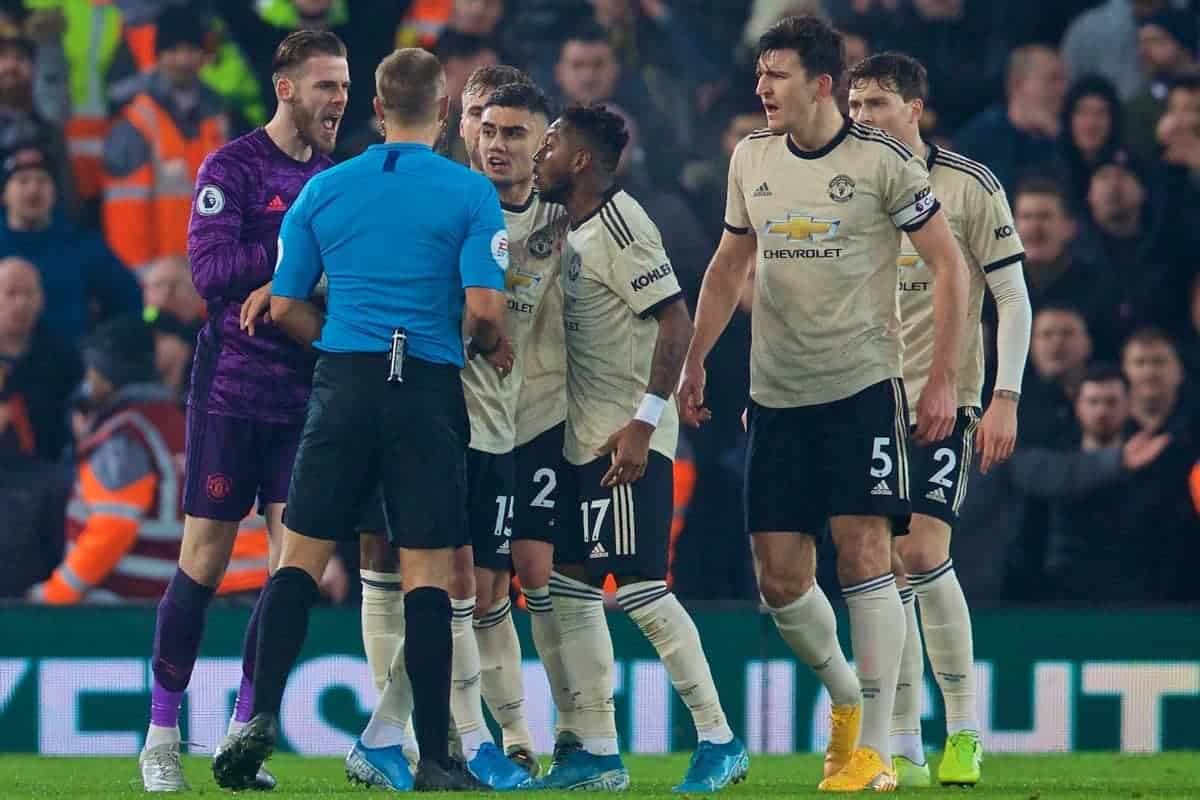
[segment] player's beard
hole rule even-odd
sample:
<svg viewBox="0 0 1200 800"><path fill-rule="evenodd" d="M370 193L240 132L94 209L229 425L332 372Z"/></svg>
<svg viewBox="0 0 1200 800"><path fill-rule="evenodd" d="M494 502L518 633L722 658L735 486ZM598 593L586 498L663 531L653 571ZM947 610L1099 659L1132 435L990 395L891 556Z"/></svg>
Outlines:
<svg viewBox="0 0 1200 800"><path fill-rule="evenodd" d="M333 147L327 144L321 135L323 131L319 121L319 112L308 109L298 97L292 100L292 116L298 138L305 144L317 152L325 154L332 152ZM334 140L336 143L336 131Z"/></svg>
<svg viewBox="0 0 1200 800"><path fill-rule="evenodd" d="M539 194L542 199L549 203L564 204L570 192L570 185L569 181L563 181L555 185L538 190Z"/></svg>

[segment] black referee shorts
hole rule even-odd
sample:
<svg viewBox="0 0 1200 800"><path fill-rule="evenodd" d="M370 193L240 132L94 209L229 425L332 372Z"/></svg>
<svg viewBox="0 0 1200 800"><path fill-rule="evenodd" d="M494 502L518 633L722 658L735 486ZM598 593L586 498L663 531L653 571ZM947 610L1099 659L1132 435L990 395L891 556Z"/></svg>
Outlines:
<svg viewBox="0 0 1200 800"><path fill-rule="evenodd" d="M292 531L314 538L339 540L355 538L359 514L380 486L390 540L394 546L418 549L455 548L468 542L466 460L469 425L458 366L434 364L410 357L405 362L403 383L387 383L387 360L384 354L323 354L317 359L306 420L292 475L284 521Z"/></svg>

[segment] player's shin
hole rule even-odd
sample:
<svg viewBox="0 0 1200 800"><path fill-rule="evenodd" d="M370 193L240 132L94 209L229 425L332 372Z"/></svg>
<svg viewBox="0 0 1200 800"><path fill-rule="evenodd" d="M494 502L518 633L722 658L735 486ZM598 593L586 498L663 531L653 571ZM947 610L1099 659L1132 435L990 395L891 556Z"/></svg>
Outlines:
<svg viewBox="0 0 1200 800"><path fill-rule="evenodd" d="M506 752L514 748L521 748L533 753L532 737L524 715L524 689L522 679L520 646L511 612L511 602L506 593L473 622L480 656L482 694L494 719L501 726L503 747Z"/></svg>
<svg viewBox="0 0 1200 800"><path fill-rule="evenodd" d="M857 706L860 702L859 680L845 658L837 637L836 620L831 604L818 584L814 583L811 587L792 602L772 609L764 596L763 601L772 617L781 636L800 661L808 665L828 691L834 706Z"/></svg>
<svg viewBox="0 0 1200 800"><path fill-rule="evenodd" d="M464 757L469 762L484 743L492 741L483 716L480 684L481 674L480 654L472 624L475 605L475 596L462 599L451 599L452 658L450 708L462 744Z"/></svg>
<svg viewBox="0 0 1200 800"><path fill-rule="evenodd" d="M374 684L381 693L389 678L389 671L404 639L404 602L400 575L393 572L383 572L361 569L360 574L362 589L361 622L363 646Z"/></svg>
<svg viewBox="0 0 1200 800"><path fill-rule="evenodd" d="M890 739L891 720L905 637L904 610L897 590L894 576L889 573L842 588L849 612L852 643L861 690L863 707L860 746L874 750L886 766L891 764Z"/></svg>
<svg viewBox="0 0 1200 800"><path fill-rule="evenodd" d="M891 725L891 748L894 756L901 756L917 765L925 764L925 758L921 730L921 708L924 655L916 613L914 592L909 586L903 586L899 591L905 614L905 640L902 654Z"/></svg>
<svg viewBox="0 0 1200 800"><path fill-rule="evenodd" d="M311 608L320 599L317 581L306 570L293 566L287 566L278 570L265 586L259 631L253 692L255 714L278 714L287 678L299 654L306 636Z"/></svg>
<svg viewBox="0 0 1200 800"><path fill-rule="evenodd" d="M244 635L242 669L242 676L235 704L234 713L230 720L227 733L231 735L236 734L249 721L253 714L253 679L256 663L257 646L259 626L265 595L264 591L260 590Z"/></svg>
<svg viewBox="0 0 1200 800"><path fill-rule="evenodd" d="M924 573L910 572L909 578L920 606L920 617L930 663L944 699L948 734L966 730L978 731L973 664L972 626L968 607L951 559Z"/></svg>
<svg viewBox="0 0 1200 800"><path fill-rule="evenodd" d="M522 593L526 600L526 607L530 614L530 626L535 648L545 670L556 710L556 736L566 731L579 736L578 727L574 720L575 709L573 696L567 677L561 651L561 634L557 617L554 613L549 586L531 587L522 585Z"/></svg>
<svg viewBox="0 0 1200 800"><path fill-rule="evenodd" d="M616 755L618 750L615 720L614 687L614 653L606 619L602 591L585 583L555 572L551 577L550 588L553 600L553 611L558 621L561 639L561 653L566 680L575 699L574 722L586 752L599 756Z"/></svg>
<svg viewBox="0 0 1200 800"><path fill-rule="evenodd" d="M733 740L733 733L727 722L696 627L692 619L663 581L641 581L620 587L616 600L658 653L678 694L690 710L696 727L698 740L722 745Z"/></svg>
<svg viewBox="0 0 1200 800"><path fill-rule="evenodd" d="M196 582L181 569L177 569L158 606L152 662L153 681L151 703L150 726L146 742L147 748L179 739L177 727L181 701L188 685L199 650L207 609L215 590Z"/></svg>

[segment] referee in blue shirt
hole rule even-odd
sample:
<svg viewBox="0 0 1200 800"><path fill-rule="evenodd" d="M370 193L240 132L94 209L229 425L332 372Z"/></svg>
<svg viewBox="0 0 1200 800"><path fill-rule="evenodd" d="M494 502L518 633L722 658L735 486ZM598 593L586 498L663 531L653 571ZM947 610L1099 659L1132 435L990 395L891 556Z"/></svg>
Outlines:
<svg viewBox="0 0 1200 800"><path fill-rule="evenodd" d="M431 148L444 127L448 109L444 76L437 58L420 49L404 49L389 55L377 68L375 110L384 127L386 142L309 180L283 221L271 305L272 319L292 337L319 350L308 413L291 480L279 567L264 590L254 683L254 717L213 763L217 783L226 788L248 788L275 744L283 687L304 641L310 608L318 599L318 582L338 540L355 537L354 518L381 484L388 525L400 554L405 593L406 667L413 687L415 729L421 756L415 789L484 789L448 755L451 637L448 587L453 549L467 543L465 458L470 431L462 388L464 306L473 348L504 375L512 366L511 342L502 333L507 237L498 196L490 180L435 154ZM326 314L307 301L323 272L328 279Z"/></svg>

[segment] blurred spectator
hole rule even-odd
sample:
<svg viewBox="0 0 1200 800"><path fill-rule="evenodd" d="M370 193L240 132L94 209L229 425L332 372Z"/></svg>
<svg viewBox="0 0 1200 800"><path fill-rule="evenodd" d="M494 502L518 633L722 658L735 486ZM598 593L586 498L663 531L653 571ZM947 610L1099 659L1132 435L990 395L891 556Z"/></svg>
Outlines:
<svg viewBox="0 0 1200 800"><path fill-rule="evenodd" d="M1167 207L1174 209L1179 219L1195 219L1200 212L1200 74L1178 78L1168 92L1166 111L1157 125L1156 136L1161 149L1163 172L1162 188Z"/></svg>
<svg viewBox="0 0 1200 800"><path fill-rule="evenodd" d="M655 180L677 181L683 155L672 133L672 128L662 117L639 76L624 74L605 29L590 21L573 30L563 41L555 69L555 79L560 98L564 104L589 104L601 102L614 107L633 119L642 131L647 153L647 163Z"/></svg>
<svg viewBox="0 0 1200 800"><path fill-rule="evenodd" d="M34 73L35 43L26 37L0 32L0 150L10 150L20 145L35 144L46 153L48 168L64 201L64 208L73 210L74 182L71 174L63 132L63 119L55 119L44 114L42 108L68 105L66 100L39 102L35 90Z"/></svg>
<svg viewBox="0 0 1200 800"><path fill-rule="evenodd" d="M33 265L18 257L0 258L0 409L0 438L13 438L17 448L26 455L53 462L60 458L69 440L67 421L68 399L82 376L82 366L75 351L55 337L46 326L40 324L44 303L39 273Z"/></svg>
<svg viewBox="0 0 1200 800"><path fill-rule="evenodd" d="M1189 12L1167 9L1141 19L1138 31L1138 55L1144 71L1150 82L1124 104L1123 127L1125 143L1136 157L1145 160L1154 158L1158 151L1155 128L1165 109L1169 88L1173 80L1194 71L1196 64L1196 53L1198 30L1195 17Z"/></svg>
<svg viewBox="0 0 1200 800"><path fill-rule="evenodd" d="M1139 64L1137 26L1139 20L1166 7L1166 0L1108 0L1104 4L1080 15L1068 28L1062 41L1062 51L1068 74L1072 80L1088 74L1099 74L1112 82L1123 100L1130 98L1144 85L1144 77Z"/></svg>
<svg viewBox="0 0 1200 800"><path fill-rule="evenodd" d="M86 372L84 400L86 421L77 452L78 471L67 517L68 553L49 579L30 590L30 599L53 604L160 597L175 566L182 532L179 491L186 425L183 412L156 378L152 337L141 319L130 317L110 321L99 328L84 349Z"/></svg>
<svg viewBox="0 0 1200 800"><path fill-rule="evenodd" d="M1153 478L1156 463L1160 463L1171 437L1141 433L1123 442L1130 411L1129 391L1120 369L1100 363L1090 368L1082 380L1074 409L1081 433L1079 449L1097 457L1078 464L1088 472L1077 481L1050 480L1060 484L1054 492L1043 494L1051 500L1044 566L1044 597L1060 604L1081 605L1147 604L1166 599L1163 573L1171 574L1171 555L1159 540L1154 547L1130 547L1147 521L1145 500L1154 497L1167 500ZM1187 498L1180 485L1175 494ZM1156 513L1156 527L1162 516Z"/></svg>
<svg viewBox="0 0 1200 800"><path fill-rule="evenodd" d="M205 60L203 20L186 8L170 7L157 20L156 44L159 57L157 68L113 89L115 100L124 105L105 142L104 161L106 172L103 213L104 229L110 247L130 269L140 270L159 257L185 254L195 177L204 158L227 140L229 124L224 101L198 79Z"/></svg>
<svg viewBox="0 0 1200 800"><path fill-rule="evenodd" d="M930 107L936 116L937 129L948 132L958 130L967 120L1004 99L999 89L1006 65L1007 43L999 32L1006 30L1000 19L1003 4L970 2L963 0L911 0L901 4L894 17L875 39L876 50L899 49L919 59L928 70ZM975 155L994 170L996 166L986 158ZM1020 128L1021 122L1014 116L1014 121Z"/></svg>
<svg viewBox="0 0 1200 800"><path fill-rule="evenodd" d="M1182 340L1181 355L1185 364L1185 374L1192 376L1193 382L1200 373L1200 271L1193 278L1189 294L1190 328L1187 336Z"/></svg>
<svg viewBox="0 0 1200 800"><path fill-rule="evenodd" d="M67 345L74 346L90 328L91 303L99 302L102 317L140 311L140 291L136 280L111 253L98 233L81 231L62 214L55 212L57 192L49 171L50 163L45 151L27 146L9 154L0 163L0 180L5 213L0 229L0 257L18 255L33 263L39 271L45 298L43 325Z"/></svg>
<svg viewBox="0 0 1200 800"><path fill-rule="evenodd" d="M1026 45L1013 51L1009 61L1006 83L1007 101L1005 106L996 106L982 112L969 121L954 137L956 149L988 166L1010 194L1024 172L1044 172L1047 165L1057 163L1056 142L1059 132L1065 85L1065 74L1059 55L1052 49L1037 45Z"/></svg>
<svg viewBox="0 0 1200 800"><path fill-rule="evenodd" d="M395 48L397 26L413 0L268 0L262 16L250 0L212 0L213 7L226 24L228 32L247 58L264 97L274 98L271 63L275 47L292 29L329 29L341 38L352 55L350 62L351 91L341 130L350 137L374 119L371 103L374 93L374 71L379 62Z"/></svg>
<svg viewBox="0 0 1200 800"><path fill-rule="evenodd" d="M1146 326L1134 332L1122 349L1122 367L1130 386L1131 405L1130 412L1132 420L1139 429L1153 431L1173 430L1177 437L1184 438L1189 436L1194 423L1192 410L1182 403L1180 390L1183 382L1182 362L1172 340L1163 330Z"/></svg>
<svg viewBox="0 0 1200 800"><path fill-rule="evenodd" d="M766 118L760 109L731 115L721 137L719 153L705 160L689 162L681 173L681 183L704 227L712 235L719 236L725 210L725 196L728 186L728 172L731 156L738 143L752 132L766 126Z"/></svg>
<svg viewBox="0 0 1200 800"><path fill-rule="evenodd" d="M181 405L186 405L199 325L186 323L168 310L155 306L147 305L142 319L149 325L154 337L155 365L159 379Z"/></svg>
<svg viewBox="0 0 1200 800"><path fill-rule="evenodd" d="M5 511L0 516L0 546L4 553L4 569L0 571L0 599L15 599L23 597L32 586L47 578L62 556L64 519L69 482L64 480L61 472L49 463L26 454L16 444L15 438L7 436L10 408L5 400L0 399L0 506ZM0 382L5 369L0 365ZM0 385L0 398L4 390Z"/></svg>
<svg viewBox="0 0 1200 800"><path fill-rule="evenodd" d="M185 257L169 256L151 263L142 274L143 303L146 308L153 307L170 313L182 323L190 325L202 322L205 312L205 304L193 285L190 265Z"/></svg>
<svg viewBox="0 0 1200 800"><path fill-rule="evenodd" d="M1115 89L1109 81L1099 76L1084 76L1071 84L1064 100L1062 125L1060 135L1060 152L1070 184L1072 204L1079 208L1085 204L1092 174L1098 164L1110 158L1120 145L1121 106Z"/></svg>
<svg viewBox="0 0 1200 800"><path fill-rule="evenodd" d="M1034 315L1030 353L1030 369L1024 381L1020 409L1019 441L1025 444L1041 446L1057 446L1074 439L1072 403L1092 351L1091 339L1084 319L1077 309L1065 305L1045 305Z"/></svg>
<svg viewBox="0 0 1200 800"><path fill-rule="evenodd" d="M1069 305L1081 313L1089 327L1099 321L1108 305L1104 292L1108 289L1101 265L1085 261L1069 247L1079 231L1062 182L1046 177L1033 177L1022 180L1013 198L1013 211L1017 230L1025 249L1024 269L1032 307L1035 313L1044 306ZM994 320L994 304L989 303L989 320Z"/></svg>

